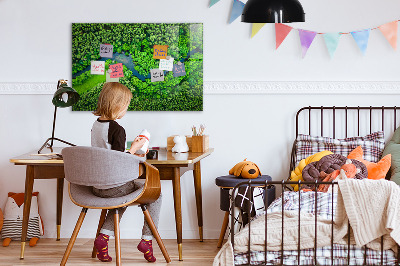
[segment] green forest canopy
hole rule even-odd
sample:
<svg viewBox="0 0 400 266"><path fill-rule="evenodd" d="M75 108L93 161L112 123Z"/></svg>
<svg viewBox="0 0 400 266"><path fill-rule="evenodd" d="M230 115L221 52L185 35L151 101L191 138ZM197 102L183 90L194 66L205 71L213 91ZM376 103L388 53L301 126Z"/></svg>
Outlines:
<svg viewBox="0 0 400 266"><path fill-rule="evenodd" d="M172 24L114 24L92 23L73 23L72 28L72 60L73 88L77 90L81 96L81 100L74 106L73 110L87 110L91 111L96 109L98 96L106 79L106 75L90 75L90 62L101 59L99 51L100 44L113 44L114 53L123 54L131 59L134 64L134 73L124 64L124 77L118 81L130 88L134 96L128 110L143 111L170 111L174 110L189 111L201 111L203 107L203 25L199 23L193 24L184 23ZM153 45L168 45L168 55L174 58L175 64L178 60L184 63L187 75L179 77L174 77L172 72L166 73L164 82L151 82L149 74L151 69L158 68L159 59L153 59ZM115 59L107 59L105 63L107 72L109 64L120 63ZM145 77L144 82L137 76Z"/></svg>

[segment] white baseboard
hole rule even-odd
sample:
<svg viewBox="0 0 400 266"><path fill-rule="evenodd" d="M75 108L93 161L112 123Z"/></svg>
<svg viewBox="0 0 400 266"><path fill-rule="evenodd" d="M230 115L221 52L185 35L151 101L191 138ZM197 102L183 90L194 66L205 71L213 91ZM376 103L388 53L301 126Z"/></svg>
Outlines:
<svg viewBox="0 0 400 266"><path fill-rule="evenodd" d="M255 82L251 81L247 82L243 81L204 81L204 94L208 95L229 94L400 94L400 81L309 81L265 81ZM14 82L12 83L0 83L0 94L6 95L21 94L53 94L55 90L57 83L43 82L21 83Z"/></svg>

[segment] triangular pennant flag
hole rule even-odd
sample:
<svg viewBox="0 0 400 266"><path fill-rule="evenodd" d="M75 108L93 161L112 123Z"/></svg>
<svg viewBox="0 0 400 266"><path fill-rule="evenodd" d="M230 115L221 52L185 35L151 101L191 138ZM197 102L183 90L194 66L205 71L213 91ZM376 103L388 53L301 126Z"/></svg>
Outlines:
<svg viewBox="0 0 400 266"><path fill-rule="evenodd" d="M276 41L276 49L278 49L278 48L290 32L292 29L293 28L284 24L279 23L275 23Z"/></svg>
<svg viewBox="0 0 400 266"><path fill-rule="evenodd" d="M365 54L368 44L369 37L370 33L370 29L365 29L367 30L357 31L351 32L351 33L353 37L360 49L363 55Z"/></svg>
<svg viewBox="0 0 400 266"><path fill-rule="evenodd" d="M221 0L210 0L209 8L210 7L211 7L215 4Z"/></svg>
<svg viewBox="0 0 400 266"><path fill-rule="evenodd" d="M253 23L252 26L252 33L251 38L253 38L266 23Z"/></svg>
<svg viewBox="0 0 400 266"><path fill-rule="evenodd" d="M230 18L229 23L231 23L235 20L241 15L245 5L244 3L238 0L233 0L233 4Z"/></svg>
<svg viewBox="0 0 400 266"><path fill-rule="evenodd" d="M340 38L342 34L338 33L325 33L323 35L327 48L331 58L333 57L335 51L336 51L339 41Z"/></svg>
<svg viewBox="0 0 400 266"><path fill-rule="evenodd" d="M317 33L317 32L310 31L299 29L300 43L301 41L302 51L302 57L304 58L307 52L315 37Z"/></svg>
<svg viewBox="0 0 400 266"><path fill-rule="evenodd" d="M386 38L393 48L395 51L397 47L397 37L398 25L398 21L392 21L394 22L387 23L378 27L383 34Z"/></svg>

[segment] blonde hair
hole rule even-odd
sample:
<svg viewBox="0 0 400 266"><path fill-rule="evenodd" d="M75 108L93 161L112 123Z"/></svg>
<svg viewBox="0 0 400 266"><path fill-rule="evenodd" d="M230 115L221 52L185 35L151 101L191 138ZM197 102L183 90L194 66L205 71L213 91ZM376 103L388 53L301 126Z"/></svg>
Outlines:
<svg viewBox="0 0 400 266"><path fill-rule="evenodd" d="M125 86L117 82L108 82L103 85L103 87L100 93L97 105L97 110L92 113L97 116L101 116L105 117L110 120L116 120L124 107L129 104L132 98L132 94L130 90Z"/></svg>

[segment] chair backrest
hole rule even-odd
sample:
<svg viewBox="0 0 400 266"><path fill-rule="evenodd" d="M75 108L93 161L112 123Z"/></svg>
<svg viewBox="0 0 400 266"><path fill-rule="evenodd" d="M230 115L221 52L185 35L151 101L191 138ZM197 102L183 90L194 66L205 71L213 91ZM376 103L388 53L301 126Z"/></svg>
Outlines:
<svg viewBox="0 0 400 266"><path fill-rule="evenodd" d="M64 164L65 179L72 183L80 185L100 187L105 186L118 186L139 177L139 163L144 161L144 158L139 157L123 152L94 147L75 146L62 149L62 153Z"/></svg>

